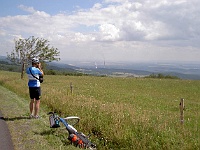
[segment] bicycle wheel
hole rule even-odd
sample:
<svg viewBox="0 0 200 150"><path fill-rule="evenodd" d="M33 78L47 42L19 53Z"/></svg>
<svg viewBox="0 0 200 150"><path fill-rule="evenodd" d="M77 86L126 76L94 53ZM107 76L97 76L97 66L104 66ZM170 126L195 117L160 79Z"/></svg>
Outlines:
<svg viewBox="0 0 200 150"><path fill-rule="evenodd" d="M73 126L79 122L80 118L76 116L70 116L65 118L64 118L67 123Z"/></svg>

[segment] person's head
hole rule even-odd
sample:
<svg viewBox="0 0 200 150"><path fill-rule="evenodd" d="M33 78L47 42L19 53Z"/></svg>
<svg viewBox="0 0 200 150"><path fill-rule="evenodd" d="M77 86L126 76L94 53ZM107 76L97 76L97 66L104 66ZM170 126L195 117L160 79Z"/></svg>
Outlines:
<svg viewBox="0 0 200 150"><path fill-rule="evenodd" d="M39 63L39 59L35 58L33 58L32 61L32 66L33 66L37 67L40 62Z"/></svg>

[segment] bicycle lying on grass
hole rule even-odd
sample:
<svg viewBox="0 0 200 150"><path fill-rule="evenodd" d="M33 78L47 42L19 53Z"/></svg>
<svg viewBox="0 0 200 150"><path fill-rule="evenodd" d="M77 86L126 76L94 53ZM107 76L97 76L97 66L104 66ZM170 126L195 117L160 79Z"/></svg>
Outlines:
<svg viewBox="0 0 200 150"><path fill-rule="evenodd" d="M56 113L52 112L50 112L47 114L51 116L49 116L50 126L52 128L56 128L60 127L60 122L65 126L69 134L68 139L73 144L77 147L84 149L96 150L96 145L92 143L89 139L89 137L80 132L77 131L73 126L79 122L80 118L75 116L72 116L64 118L59 117ZM71 124L67 123L70 122L71 122Z"/></svg>

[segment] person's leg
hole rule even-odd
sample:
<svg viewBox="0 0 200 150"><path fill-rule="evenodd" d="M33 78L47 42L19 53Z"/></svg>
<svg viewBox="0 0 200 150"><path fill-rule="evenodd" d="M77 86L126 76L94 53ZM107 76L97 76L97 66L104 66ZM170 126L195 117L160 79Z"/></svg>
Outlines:
<svg viewBox="0 0 200 150"><path fill-rule="evenodd" d="M34 116L35 118L39 118L39 115L40 103L41 89L39 86L38 88L36 88L35 100L34 111Z"/></svg>
<svg viewBox="0 0 200 150"><path fill-rule="evenodd" d="M37 117L39 113L40 104L40 100L35 100L35 104L34 108L35 112L34 110L34 116Z"/></svg>
<svg viewBox="0 0 200 150"><path fill-rule="evenodd" d="M34 95L34 89L31 87L29 87L29 91L30 97L31 100L29 105L30 113L30 117L33 117L34 105L34 100L35 102Z"/></svg>
<svg viewBox="0 0 200 150"><path fill-rule="evenodd" d="M34 105L34 101L36 100L32 99L31 100L29 105L30 111L30 115L33 115Z"/></svg>

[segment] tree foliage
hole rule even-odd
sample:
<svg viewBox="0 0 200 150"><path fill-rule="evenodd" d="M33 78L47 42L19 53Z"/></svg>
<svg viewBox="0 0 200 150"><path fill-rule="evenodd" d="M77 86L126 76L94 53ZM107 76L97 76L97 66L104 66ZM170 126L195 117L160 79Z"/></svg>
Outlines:
<svg viewBox="0 0 200 150"><path fill-rule="evenodd" d="M29 64L29 63L32 59L33 58L37 58L42 62L48 61L48 62L61 60L60 59L59 57L58 57L60 53L57 48L51 47L48 40L41 38L36 38L33 36L30 37L26 39L23 39L15 40L15 49L10 53L12 54L7 54L7 58L11 61L17 64L21 64L22 66L22 79L23 77L23 72L25 68L25 65Z"/></svg>
<svg viewBox="0 0 200 150"><path fill-rule="evenodd" d="M26 39L20 39L15 41L15 49L11 52L12 53L7 55L8 59L17 64L21 64L23 63L28 64L31 59L35 57L40 59L40 61L48 61L50 62L55 60L57 61L61 59L58 57L60 53L57 48L51 47L48 40L41 38L36 38L33 36L30 37Z"/></svg>

